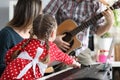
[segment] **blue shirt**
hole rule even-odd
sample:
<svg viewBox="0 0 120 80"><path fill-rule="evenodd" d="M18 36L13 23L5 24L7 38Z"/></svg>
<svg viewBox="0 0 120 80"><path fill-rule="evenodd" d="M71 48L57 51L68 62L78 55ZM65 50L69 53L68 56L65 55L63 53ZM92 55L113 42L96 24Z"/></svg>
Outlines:
<svg viewBox="0 0 120 80"><path fill-rule="evenodd" d="M9 49L16 45L18 43L24 39L10 27L6 26L8 27L3 28L0 32L0 70L4 69L5 67L5 57L6 53L8 50Z"/></svg>

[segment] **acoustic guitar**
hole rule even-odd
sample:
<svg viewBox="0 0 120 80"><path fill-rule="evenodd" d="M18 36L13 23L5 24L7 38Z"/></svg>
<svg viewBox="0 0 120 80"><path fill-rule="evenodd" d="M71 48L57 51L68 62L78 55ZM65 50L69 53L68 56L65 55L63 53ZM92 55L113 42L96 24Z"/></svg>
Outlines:
<svg viewBox="0 0 120 80"><path fill-rule="evenodd" d="M103 16L102 12L98 14L89 19L85 22L78 26L76 23L75 21L74 23L74 21L70 19L66 20L62 23L60 24L57 31L58 31L57 34L57 35L61 35L66 34L66 35L67 36L63 37L63 41L65 41L69 43L70 45L70 49L66 51L62 50L64 52L69 54L71 51L77 48L80 48L82 45L82 43L77 39L76 34L85 29L86 27L87 29L89 25L93 24L102 17L103 17ZM114 3L111 7L108 7L112 10L117 9L120 7L120 0L118 0L118 1Z"/></svg>

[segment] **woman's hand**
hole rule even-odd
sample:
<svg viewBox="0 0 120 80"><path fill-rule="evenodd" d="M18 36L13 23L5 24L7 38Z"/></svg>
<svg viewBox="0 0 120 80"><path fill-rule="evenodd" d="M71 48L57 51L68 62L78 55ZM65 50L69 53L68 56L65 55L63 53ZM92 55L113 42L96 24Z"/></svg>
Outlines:
<svg viewBox="0 0 120 80"><path fill-rule="evenodd" d="M62 38L66 35L64 34L65 35L60 35L56 37L55 41L54 41L58 47L62 50L67 51L70 47L69 48L70 44L69 43L62 40Z"/></svg>

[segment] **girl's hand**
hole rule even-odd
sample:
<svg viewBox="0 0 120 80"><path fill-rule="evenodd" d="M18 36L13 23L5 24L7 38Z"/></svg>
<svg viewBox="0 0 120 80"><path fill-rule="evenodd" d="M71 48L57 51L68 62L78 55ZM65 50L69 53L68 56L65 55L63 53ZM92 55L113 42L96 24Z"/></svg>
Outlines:
<svg viewBox="0 0 120 80"><path fill-rule="evenodd" d="M80 68L81 66L82 65L78 62L74 60L72 66L76 68Z"/></svg>

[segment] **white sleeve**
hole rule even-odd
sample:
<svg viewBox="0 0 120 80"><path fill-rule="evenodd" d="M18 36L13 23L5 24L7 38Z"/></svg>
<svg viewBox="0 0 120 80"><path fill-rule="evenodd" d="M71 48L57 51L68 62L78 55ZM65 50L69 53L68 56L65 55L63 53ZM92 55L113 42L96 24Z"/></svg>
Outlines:
<svg viewBox="0 0 120 80"><path fill-rule="evenodd" d="M89 35L90 27L86 29L83 35L83 37L81 41L82 45L82 47L78 49L75 50L75 54L77 57L80 53L81 52L87 48L88 48Z"/></svg>

